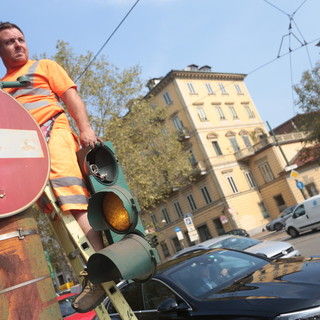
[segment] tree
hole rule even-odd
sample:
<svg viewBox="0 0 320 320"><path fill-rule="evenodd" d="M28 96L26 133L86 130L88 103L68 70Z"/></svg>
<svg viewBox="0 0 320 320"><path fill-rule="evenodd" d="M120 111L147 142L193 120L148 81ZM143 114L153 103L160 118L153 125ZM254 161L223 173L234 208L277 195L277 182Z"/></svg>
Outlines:
<svg viewBox="0 0 320 320"><path fill-rule="evenodd" d="M312 142L320 143L320 62L318 62L314 68L310 72L309 70L304 72L299 85L294 86L294 89L298 96L298 101L297 99L296 104L304 113L297 115L297 124L300 130L308 132L308 136L307 141Z"/></svg>
<svg viewBox="0 0 320 320"><path fill-rule="evenodd" d="M129 186L135 193L143 210L147 211L153 207L156 203L162 200L176 188L182 187L189 182L192 169L188 160L189 154L177 140L177 136L175 132L170 132L165 126L166 108L163 106L154 106L144 99L137 99L131 102L130 110L124 117L113 117L109 123L106 133L106 137L111 137L115 148L116 153L125 172Z"/></svg>
<svg viewBox="0 0 320 320"><path fill-rule="evenodd" d="M92 64L91 61L94 56L92 52L88 52L84 55L75 55L72 49L67 42L58 41L56 48L57 52L52 58L64 68L72 79L77 82L79 92L87 107L90 120L92 126L98 136L102 136L111 117L127 113L127 105L129 101L139 96L143 87L140 77L141 70L139 66L134 66L121 71L116 67L110 64L104 56L99 57ZM85 69L90 63L90 67L85 71ZM76 130L75 126L72 127Z"/></svg>

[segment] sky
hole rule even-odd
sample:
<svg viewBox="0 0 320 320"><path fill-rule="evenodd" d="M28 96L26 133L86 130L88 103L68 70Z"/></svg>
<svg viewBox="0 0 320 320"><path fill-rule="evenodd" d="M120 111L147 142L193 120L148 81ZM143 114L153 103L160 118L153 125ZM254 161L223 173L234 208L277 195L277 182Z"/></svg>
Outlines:
<svg viewBox="0 0 320 320"><path fill-rule="evenodd" d="M0 20L13 22L23 30L29 47L30 55L45 53L49 56L55 53L58 39L68 42L76 54L84 54L88 51L104 55L110 63L122 69L137 65L141 67L141 76L145 84L149 79L164 76L171 70L181 70L190 64L209 65L214 72L237 73L247 74L245 83L256 106L263 120L274 128L292 117L300 111L295 102L297 98L291 86L300 83L302 72L312 69L320 58L320 47L316 46L320 39L320 0L49 0L18 0L12 1L2 0L0 10ZM5 69L0 62L0 76L4 75ZM124 18L123 23L116 29Z"/></svg>

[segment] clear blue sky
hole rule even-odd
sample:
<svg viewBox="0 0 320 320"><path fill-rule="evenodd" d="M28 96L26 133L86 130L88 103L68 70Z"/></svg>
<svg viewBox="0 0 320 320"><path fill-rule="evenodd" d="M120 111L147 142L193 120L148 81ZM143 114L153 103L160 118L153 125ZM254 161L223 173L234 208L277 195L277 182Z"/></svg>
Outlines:
<svg viewBox="0 0 320 320"><path fill-rule="evenodd" d="M109 61L121 69L135 65L140 65L142 69L142 78L146 81L151 78L163 76L173 69L184 69L188 64L209 65L215 72L244 73L248 75L245 81L262 118L274 127L294 116L299 110L294 104L295 97L291 86L300 82L302 72L312 67L320 58L320 47L315 46L320 40L320 0L140 0L127 18L102 51ZM23 29L27 39L31 55L45 52L49 55L54 54L57 40L67 41L77 54L84 53L88 50L97 53L124 17L136 2L136 0L14 0L1 0L1 20L14 22ZM1 63L0 74L4 75L4 68ZM291 17L291 29L288 28ZM308 45L301 46L302 42ZM282 57L277 59L279 53Z"/></svg>

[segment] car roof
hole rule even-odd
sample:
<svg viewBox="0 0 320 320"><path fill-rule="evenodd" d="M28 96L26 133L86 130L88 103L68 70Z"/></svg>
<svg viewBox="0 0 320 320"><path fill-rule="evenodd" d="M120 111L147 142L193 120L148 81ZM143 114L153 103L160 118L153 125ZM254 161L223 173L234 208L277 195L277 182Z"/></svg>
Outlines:
<svg viewBox="0 0 320 320"><path fill-rule="evenodd" d="M202 242L201 244L196 245L185 248L179 251L173 256L168 260L174 259L183 255L185 255L194 252L198 252L196 251L207 249L205 246L202 246Z"/></svg>
<svg viewBox="0 0 320 320"><path fill-rule="evenodd" d="M193 252L201 251L206 249L210 249L207 247L210 246L221 241L229 238L248 239L247 237L236 235L224 235L216 237L213 238L200 243L193 246L191 246L187 248L185 248L179 251L173 256L168 260L176 259L178 257L189 254Z"/></svg>
<svg viewBox="0 0 320 320"><path fill-rule="evenodd" d="M207 240L203 242L201 242L201 245L206 246L219 242L225 239L232 238L244 238L246 237L235 235L224 235L216 237L215 237L211 239Z"/></svg>

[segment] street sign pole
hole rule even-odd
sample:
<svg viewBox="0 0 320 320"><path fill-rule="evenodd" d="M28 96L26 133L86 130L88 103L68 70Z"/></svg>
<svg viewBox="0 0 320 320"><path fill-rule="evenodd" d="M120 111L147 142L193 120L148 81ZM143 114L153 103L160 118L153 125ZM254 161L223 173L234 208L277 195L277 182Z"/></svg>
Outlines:
<svg viewBox="0 0 320 320"><path fill-rule="evenodd" d="M41 196L48 179L50 165L47 144L37 123L25 108L8 94L0 90L0 215L0 255L1 259L0 278L0 307L2 319L61 319L61 313L40 238L36 220L36 214L32 207L33 203Z"/></svg>
<svg viewBox="0 0 320 320"><path fill-rule="evenodd" d="M189 237L191 242L195 242L199 241L199 236L197 231L193 223L193 220L191 215L190 214L185 216L184 221L187 228Z"/></svg>

